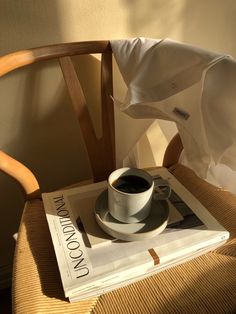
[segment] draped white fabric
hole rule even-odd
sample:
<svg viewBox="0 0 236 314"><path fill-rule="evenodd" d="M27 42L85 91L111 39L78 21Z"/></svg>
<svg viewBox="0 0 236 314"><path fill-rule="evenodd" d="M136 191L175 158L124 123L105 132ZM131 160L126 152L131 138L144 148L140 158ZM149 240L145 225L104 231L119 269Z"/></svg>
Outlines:
<svg viewBox="0 0 236 314"><path fill-rule="evenodd" d="M231 169L236 170L236 125L235 121L236 113L236 61L230 56L204 50L193 46L167 39L134 38L125 40L116 40L111 42L113 52L120 71L127 86L127 94L123 101L115 101L120 104L120 109L131 117L141 119L162 119L175 121L183 143L186 161L191 168L201 177L206 178L213 175L211 169L220 163Z"/></svg>

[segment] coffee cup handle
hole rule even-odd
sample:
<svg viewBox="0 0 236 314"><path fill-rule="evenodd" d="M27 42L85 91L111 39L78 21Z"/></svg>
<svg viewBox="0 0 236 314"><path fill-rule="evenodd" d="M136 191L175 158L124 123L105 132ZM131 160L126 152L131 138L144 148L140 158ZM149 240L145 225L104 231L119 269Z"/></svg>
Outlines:
<svg viewBox="0 0 236 314"><path fill-rule="evenodd" d="M169 198L171 193L171 189L170 185L168 181L160 178L153 178L154 184L153 198L156 200L165 200Z"/></svg>

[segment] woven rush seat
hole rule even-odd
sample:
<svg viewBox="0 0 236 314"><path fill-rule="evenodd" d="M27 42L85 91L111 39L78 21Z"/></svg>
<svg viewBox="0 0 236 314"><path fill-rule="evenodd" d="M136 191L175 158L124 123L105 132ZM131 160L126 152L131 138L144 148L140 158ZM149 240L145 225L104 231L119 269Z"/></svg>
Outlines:
<svg viewBox="0 0 236 314"><path fill-rule="evenodd" d="M17 313L151 313L231 313L236 312L236 197L230 193L214 186L200 179L189 169L179 164L175 164L170 169L173 175L195 195L199 200L211 213L231 234L230 240L225 244L214 251L150 277L146 279L95 298L74 303L70 303L65 299L52 243L41 199L28 201L25 207L18 238L15 258L14 277L13 310Z"/></svg>

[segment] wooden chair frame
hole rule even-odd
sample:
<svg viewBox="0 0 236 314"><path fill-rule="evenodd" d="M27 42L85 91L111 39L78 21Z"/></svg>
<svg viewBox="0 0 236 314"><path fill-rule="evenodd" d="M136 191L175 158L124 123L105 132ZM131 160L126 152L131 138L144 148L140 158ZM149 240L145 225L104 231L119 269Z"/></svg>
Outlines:
<svg viewBox="0 0 236 314"><path fill-rule="evenodd" d="M112 68L112 53L109 41L90 41L86 42L68 43L23 50L0 57L0 77L18 68L34 63L45 60L58 59L68 90L74 110L81 128L91 165L94 181L99 181L107 177L110 172L115 169L115 142L114 119L114 112L112 99L113 91ZM89 54L98 53L102 54L101 63L101 92L102 114L102 136L99 140L96 136L83 91L70 56ZM4 152L0 152L0 169L18 181L23 188L28 199L40 196L39 184L31 171L19 162L15 160Z"/></svg>

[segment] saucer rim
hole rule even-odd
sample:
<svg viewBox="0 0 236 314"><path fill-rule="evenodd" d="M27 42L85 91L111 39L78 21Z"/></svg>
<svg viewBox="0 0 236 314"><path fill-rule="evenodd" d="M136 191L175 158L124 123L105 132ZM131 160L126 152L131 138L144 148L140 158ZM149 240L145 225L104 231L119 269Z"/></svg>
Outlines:
<svg viewBox="0 0 236 314"><path fill-rule="evenodd" d="M168 223L169 215L169 207L167 201L159 201L157 202L165 203L165 207L164 209L162 204L162 209L167 211L165 220L164 221L160 226L160 224L155 228L146 232L130 233L120 231L112 229L111 227L107 225L105 221L103 220L99 214L97 209L99 205L97 204L100 202L104 201L102 197L106 198L107 200L108 194L108 190L106 189L100 193L96 201L96 203L94 209L95 218L98 224L104 232L105 232L115 238L120 240L127 241L136 241L145 240L153 237L156 235L160 234L166 227ZM126 223L120 222L117 220L111 215L110 215L113 220L114 218L114 222L120 223L122 225L127 225ZM149 217L144 219L144 220L140 222L134 224L145 223L145 220L149 219ZM108 207L107 205L105 210L108 212ZM157 201L153 199L153 203ZM143 238L144 239L139 239L139 238Z"/></svg>

